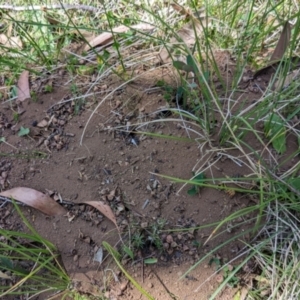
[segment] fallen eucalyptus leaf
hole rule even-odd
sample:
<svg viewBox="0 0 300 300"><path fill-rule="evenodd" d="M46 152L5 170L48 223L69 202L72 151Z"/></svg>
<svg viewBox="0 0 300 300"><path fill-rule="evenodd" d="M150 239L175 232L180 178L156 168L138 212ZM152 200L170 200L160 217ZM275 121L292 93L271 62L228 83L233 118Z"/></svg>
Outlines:
<svg viewBox="0 0 300 300"><path fill-rule="evenodd" d="M284 24L284 27L282 31L279 39L275 49L271 57L270 61L272 61L281 60L289 44L291 35L291 26L288 21Z"/></svg>
<svg viewBox="0 0 300 300"><path fill-rule="evenodd" d="M110 207L108 205L101 201L88 201L86 202L81 202L84 204L90 205L97 209L98 210L106 217L114 223L117 228L118 228L117 222L114 214Z"/></svg>
<svg viewBox="0 0 300 300"><path fill-rule="evenodd" d="M112 32L106 32L101 34L90 41L88 45L85 46L84 51L85 52L97 46L102 46L107 45L113 42L113 34L121 33L125 33L133 29L143 31L150 31L154 29L155 27L151 25L147 24L139 24L129 27L122 25L112 29Z"/></svg>
<svg viewBox="0 0 300 300"><path fill-rule="evenodd" d="M29 77L29 71L25 70L21 73L17 85L17 100L21 101L21 102L32 97L30 96Z"/></svg>
<svg viewBox="0 0 300 300"><path fill-rule="evenodd" d="M9 198L16 200L34 208L46 214L51 216L58 215L62 215L66 213L65 209L51 198L48 196L36 190L30 188L24 187L18 187L12 189L1 192L0 195Z"/></svg>

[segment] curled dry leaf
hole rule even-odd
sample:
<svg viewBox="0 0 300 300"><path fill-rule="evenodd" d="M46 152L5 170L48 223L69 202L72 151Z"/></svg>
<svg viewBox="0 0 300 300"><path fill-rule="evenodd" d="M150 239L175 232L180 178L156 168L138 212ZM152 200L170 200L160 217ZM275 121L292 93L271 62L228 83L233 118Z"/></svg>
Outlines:
<svg viewBox="0 0 300 300"><path fill-rule="evenodd" d="M24 70L21 74L18 81L17 88L17 100L21 101L21 102L25 100L30 98L29 78L29 72L26 70Z"/></svg>
<svg viewBox="0 0 300 300"><path fill-rule="evenodd" d="M271 75L275 73L277 69L280 64L280 62L284 55L288 47L290 42L291 32L291 25L287 22L286 22L280 36L275 49L271 56L270 61L266 66L258 70L254 73L253 78L256 78L262 74L266 74ZM290 59L292 63L292 68L299 67L298 57L291 57Z"/></svg>
<svg viewBox="0 0 300 300"><path fill-rule="evenodd" d="M275 49L271 57L270 61L276 61L281 60L288 47L290 42L291 32L292 29L290 23L287 21L284 25L284 27L282 31L279 39Z"/></svg>
<svg viewBox="0 0 300 300"><path fill-rule="evenodd" d="M51 216L58 215L62 215L66 213L65 209L51 198L48 196L36 190L30 188L22 187L18 187L0 193L0 195L8 198L12 198L16 200L34 208L46 214Z"/></svg>
<svg viewBox="0 0 300 300"><path fill-rule="evenodd" d="M117 222L114 214L110 207L108 205L101 201L86 201L88 202L83 202L83 204L87 204L92 206L98 210L106 217L114 223L117 228L118 228Z"/></svg>
<svg viewBox="0 0 300 300"><path fill-rule="evenodd" d="M48 121L44 119L38 123L37 125L38 126L36 127L43 128L48 126Z"/></svg>
<svg viewBox="0 0 300 300"><path fill-rule="evenodd" d="M90 41L88 45L85 46L84 51L85 52L89 50L94 47L102 45L106 45L113 41L113 35L111 32L105 32L96 37ZM151 25L147 24L139 24L129 27L122 25L112 29L112 31L114 34L119 33L124 33L132 29L144 31L150 31L154 29L155 27Z"/></svg>

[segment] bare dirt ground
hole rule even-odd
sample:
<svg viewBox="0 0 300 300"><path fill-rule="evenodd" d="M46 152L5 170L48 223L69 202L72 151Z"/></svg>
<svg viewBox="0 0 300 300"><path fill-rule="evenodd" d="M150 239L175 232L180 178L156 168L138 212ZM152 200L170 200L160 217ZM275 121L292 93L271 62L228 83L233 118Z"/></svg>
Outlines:
<svg viewBox="0 0 300 300"><path fill-rule="evenodd" d="M36 101L29 100L23 103L24 112L15 123L12 108L7 104L1 104L1 134L16 150L7 144L1 143L0 172L7 175L2 184L2 190L18 187L29 187L73 203L94 200L104 201L114 210L121 233L122 241L113 223L94 209L85 205L64 205L70 213L57 217L49 217L32 208L23 207L22 211L41 235L55 244L60 251L65 268L82 291L96 295L103 291L107 299L144 299L121 274L106 253L103 264L93 260L103 240L120 249L123 243L129 244L133 236L143 235L144 241L133 262L127 258L123 262L127 271L156 299L207 299L222 281L222 275L215 273L217 267L208 264L208 260L197 267L183 279L179 277L209 251L241 232L253 227L252 219L246 225L223 229L223 233L202 246L214 228L195 230L189 228L217 222L240 208L255 204L255 199L238 193L232 194L219 190L204 188L196 196L187 195L188 185L178 192L182 185L160 177L160 174L186 179L191 178L195 165L199 167L208 160L209 148L201 149L201 144L192 141L162 138L154 134L163 134L174 137L188 137L181 121L162 122L159 114L151 114L161 107L165 107L164 92L160 89L148 92L160 78L172 83L172 72L167 68L150 73L116 91L99 107L88 125L80 146L83 129L96 105L112 90L123 82L119 77L111 76L96 86L93 91L102 93L84 100L85 105L76 112L78 103L68 102L71 95L70 87L63 78L57 78L52 93L38 93ZM207 177L244 176L249 171L223 156L212 169L205 171ZM2 228L24 230L24 226L11 205L7 204L0 209ZM226 262L236 256L241 244L234 242L218 251L217 256ZM154 121L141 129L154 135L130 134L126 127L148 120ZM16 134L21 126L31 129L29 136L20 137ZM151 265L143 265L142 260L150 257L158 258L158 263ZM251 102L260 95L248 90L244 95ZM158 248L151 240L157 231L162 248ZM220 299L232 299L233 289L221 294ZM52 119L51 126L41 127L36 126L39 122ZM123 124L126 132L112 129ZM211 156L210 160L215 160L219 157ZM85 288L84 282L90 283ZM245 241L250 237L246 234Z"/></svg>

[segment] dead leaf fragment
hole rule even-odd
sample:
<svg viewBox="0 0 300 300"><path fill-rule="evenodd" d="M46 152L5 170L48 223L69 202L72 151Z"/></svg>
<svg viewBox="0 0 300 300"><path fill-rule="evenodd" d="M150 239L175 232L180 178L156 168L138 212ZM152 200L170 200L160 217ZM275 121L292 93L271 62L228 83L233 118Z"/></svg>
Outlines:
<svg viewBox="0 0 300 300"><path fill-rule="evenodd" d="M48 126L48 121L44 119L38 123L37 125L38 126L36 127L43 128Z"/></svg>
<svg viewBox="0 0 300 300"><path fill-rule="evenodd" d="M24 187L18 187L0 193L0 195L9 198L16 200L34 208L46 214L51 216L58 215L62 215L66 213L65 209L48 196L36 190L30 188Z"/></svg>
<svg viewBox="0 0 300 300"><path fill-rule="evenodd" d="M271 57L270 61L272 62L277 60L281 60L289 44L291 35L291 26L289 22L287 21L285 24L279 39L275 49Z"/></svg>
<svg viewBox="0 0 300 300"><path fill-rule="evenodd" d="M7 274L1 271L0 272L0 278L3 279L7 279L12 280L12 277L7 275Z"/></svg>
<svg viewBox="0 0 300 300"><path fill-rule="evenodd" d="M85 52L97 46L104 45L106 45L113 41L113 34L122 33L124 33L130 30L130 29L134 29L142 31L150 31L154 29L155 27L151 25L147 24L138 24L130 27L123 25L117 27L112 29L113 33L109 32L106 32L101 34L90 41L88 45L85 46L84 51Z"/></svg>
<svg viewBox="0 0 300 300"><path fill-rule="evenodd" d="M17 100L21 101L21 102L25 100L30 98L29 78L29 71L25 70L21 73L21 74L18 81L17 88Z"/></svg>
<svg viewBox="0 0 300 300"><path fill-rule="evenodd" d="M87 204L92 206L98 210L106 217L114 223L117 228L118 228L117 222L114 214L110 207L108 205L101 201L86 201L88 202L83 202L83 204Z"/></svg>
<svg viewBox="0 0 300 300"><path fill-rule="evenodd" d="M20 37L8 37L8 36L4 34L0 34L0 44L3 44L5 47L10 48L15 48L22 49L23 46L21 41Z"/></svg>
<svg viewBox="0 0 300 300"><path fill-rule="evenodd" d="M270 76L275 73L280 63L289 44L291 35L291 26L289 22L286 22L280 36L275 49L271 56L269 63L264 67L256 71L253 76L254 79L263 74L267 74ZM296 57L291 57L290 59L294 68L298 66L299 64L299 59Z"/></svg>

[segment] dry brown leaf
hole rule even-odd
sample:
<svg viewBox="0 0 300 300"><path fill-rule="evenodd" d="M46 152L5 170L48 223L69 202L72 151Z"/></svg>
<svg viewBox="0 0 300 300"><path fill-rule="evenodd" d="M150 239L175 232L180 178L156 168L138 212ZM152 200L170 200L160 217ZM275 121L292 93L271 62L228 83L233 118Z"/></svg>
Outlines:
<svg viewBox="0 0 300 300"><path fill-rule="evenodd" d="M300 74L300 70L299 69L295 69L297 70L294 70L285 76L279 76L279 77L274 84L274 89L275 91L279 91L281 88L285 88L291 84L294 80L298 79Z"/></svg>
<svg viewBox="0 0 300 300"><path fill-rule="evenodd" d="M289 44L291 35L291 26L289 22L287 21L284 26L283 30L281 34L275 49L271 57L270 62L281 60Z"/></svg>
<svg viewBox="0 0 300 300"><path fill-rule="evenodd" d="M29 71L25 70L21 73L17 85L17 100L21 101L21 102L25 100L30 98L29 78Z"/></svg>
<svg viewBox="0 0 300 300"><path fill-rule="evenodd" d="M113 34L110 32L105 32L96 37L90 41L88 45L85 46L83 51L85 52L89 50L94 47L102 45L106 45L113 41ZM130 27L128 27L124 25L119 26L113 29L113 33L124 33L132 29L134 29L142 31L149 31L154 29L155 27L151 25L147 24L138 24Z"/></svg>
<svg viewBox="0 0 300 300"><path fill-rule="evenodd" d="M253 78L255 78L263 74L266 74L270 76L275 73L277 69L280 64L281 59L282 59L287 48L289 44L291 35L291 26L288 21L285 24L282 32L275 49L271 56L269 63L264 67L258 70L254 73ZM299 63L297 58L292 56L291 61L294 66L292 68L298 67Z"/></svg>
<svg viewBox="0 0 300 300"><path fill-rule="evenodd" d="M8 36L4 34L0 34L0 44L3 44L5 47L10 48L15 48L22 49L23 45L21 40L20 37L8 37Z"/></svg>
<svg viewBox="0 0 300 300"><path fill-rule="evenodd" d="M27 205L32 207L46 214L51 216L58 215L62 215L66 213L65 209L51 198L48 196L36 190L30 188L24 187L18 187L0 193L0 195L8 198L12 198Z"/></svg>
<svg viewBox="0 0 300 300"><path fill-rule="evenodd" d="M83 204L87 204L92 206L98 210L106 217L113 222L116 226L118 228L117 222L114 214L110 207L108 205L101 201L86 201L88 202L83 202Z"/></svg>
<svg viewBox="0 0 300 300"><path fill-rule="evenodd" d="M1 271L0 272L0 277L1 279L12 280L12 277L7 275L7 274Z"/></svg>
<svg viewBox="0 0 300 300"><path fill-rule="evenodd" d="M48 126L48 121L44 119L38 123L37 125L38 126L36 127L43 128Z"/></svg>

